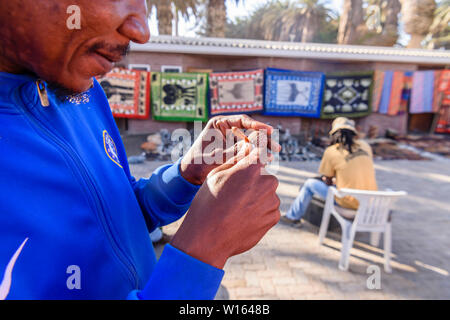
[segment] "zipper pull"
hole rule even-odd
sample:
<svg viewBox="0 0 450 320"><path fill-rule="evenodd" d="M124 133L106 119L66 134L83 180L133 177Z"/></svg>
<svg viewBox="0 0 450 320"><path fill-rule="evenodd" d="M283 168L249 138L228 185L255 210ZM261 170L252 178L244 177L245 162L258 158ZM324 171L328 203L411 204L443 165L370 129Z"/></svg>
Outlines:
<svg viewBox="0 0 450 320"><path fill-rule="evenodd" d="M50 105L47 93L47 90L44 81L40 80L37 80L36 83L37 88L40 100L43 107L49 107Z"/></svg>

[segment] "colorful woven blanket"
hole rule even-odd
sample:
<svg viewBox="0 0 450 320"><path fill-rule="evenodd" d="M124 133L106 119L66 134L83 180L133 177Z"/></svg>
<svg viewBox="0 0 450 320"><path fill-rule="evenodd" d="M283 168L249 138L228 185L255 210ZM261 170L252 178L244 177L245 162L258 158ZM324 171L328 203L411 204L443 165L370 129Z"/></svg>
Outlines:
<svg viewBox="0 0 450 320"><path fill-rule="evenodd" d="M256 71L240 72L218 73L214 73L210 75L211 109L211 115L253 113L263 111L263 96L264 74L264 70L254 70Z"/></svg>
<svg viewBox="0 0 450 320"><path fill-rule="evenodd" d="M324 74L319 72L307 72L271 69L267 69L265 79L266 79L265 88L265 114L269 115L292 116L298 116L314 118L319 118L320 116L324 82Z"/></svg>
<svg viewBox="0 0 450 320"><path fill-rule="evenodd" d="M325 90L322 114L322 118L327 119L334 118L342 116L347 117L360 117L369 115L371 112L373 77L373 72L359 72L357 73L334 73L326 75Z"/></svg>
<svg viewBox="0 0 450 320"><path fill-rule="evenodd" d="M440 72L430 71L416 71L413 76L413 80L411 96L410 112L411 114L430 113L435 113L439 111L440 103L441 99L440 95L441 93L438 89L438 83L435 78L440 77Z"/></svg>
<svg viewBox="0 0 450 320"><path fill-rule="evenodd" d="M126 118L145 119L149 118L150 94L150 77L149 72L116 68L98 80L104 90L109 102L111 110L114 116L120 118Z"/></svg>
<svg viewBox="0 0 450 320"><path fill-rule="evenodd" d="M401 111L402 107L402 103L403 91L405 87L405 73L401 71L387 71L381 73L384 76L380 77L380 73L380 72L375 72L374 81L374 90L373 94L374 98L374 103L373 107L374 111L378 111L379 113L384 114L395 116Z"/></svg>
<svg viewBox="0 0 450 320"><path fill-rule="evenodd" d="M152 105L152 115L155 120L170 121L202 121L206 122L208 118L207 108L208 86L208 74L200 73L169 73L151 72L151 79Z"/></svg>
<svg viewBox="0 0 450 320"><path fill-rule="evenodd" d="M438 90L443 94L442 101L442 105L450 105L450 70L442 70L438 88Z"/></svg>

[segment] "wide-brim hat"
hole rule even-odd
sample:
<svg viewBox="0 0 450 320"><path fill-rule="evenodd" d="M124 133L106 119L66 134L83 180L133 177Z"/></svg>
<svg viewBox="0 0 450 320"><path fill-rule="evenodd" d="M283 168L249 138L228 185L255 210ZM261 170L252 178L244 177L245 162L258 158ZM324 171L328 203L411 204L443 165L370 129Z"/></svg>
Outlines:
<svg viewBox="0 0 450 320"><path fill-rule="evenodd" d="M330 136L337 132L339 130L343 129L347 129L353 131L356 135L357 133L357 131L355 127L355 121L349 119L344 117L339 117L335 119L332 124L332 129L329 133Z"/></svg>

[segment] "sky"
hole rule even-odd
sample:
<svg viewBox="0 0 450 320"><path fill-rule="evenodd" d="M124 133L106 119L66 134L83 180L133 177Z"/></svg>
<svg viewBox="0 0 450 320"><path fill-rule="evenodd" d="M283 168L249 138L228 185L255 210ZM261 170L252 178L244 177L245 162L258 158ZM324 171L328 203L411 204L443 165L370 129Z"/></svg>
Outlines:
<svg viewBox="0 0 450 320"><path fill-rule="evenodd" d="M232 21L239 17L244 17L250 15L260 3L264 2L264 0L245 0L240 2L237 6L234 1L229 0L227 4L228 16ZM194 18L187 22L181 19L179 29L179 36L194 37L196 36L195 23ZM150 25L151 31L154 36L158 34L157 22L155 13L154 11L150 19ZM330 0L329 4L331 8L339 12L341 11L342 4L343 0Z"/></svg>
<svg viewBox="0 0 450 320"><path fill-rule="evenodd" d="M249 16L261 3L268 0L246 0L242 1L237 5L233 0L228 0L227 7L229 20L230 18L233 22L236 18L241 17ZM180 19L179 24L179 36L191 37L195 37L197 36L196 32L195 19L193 18L188 21L183 20L185 19ZM340 14L342 11L343 0L328 0L328 6ZM158 35L157 20L155 11L153 11L150 20L150 27L152 35ZM400 34L399 43L403 45L407 44L409 40L409 35L406 35L402 30L402 26L400 23Z"/></svg>

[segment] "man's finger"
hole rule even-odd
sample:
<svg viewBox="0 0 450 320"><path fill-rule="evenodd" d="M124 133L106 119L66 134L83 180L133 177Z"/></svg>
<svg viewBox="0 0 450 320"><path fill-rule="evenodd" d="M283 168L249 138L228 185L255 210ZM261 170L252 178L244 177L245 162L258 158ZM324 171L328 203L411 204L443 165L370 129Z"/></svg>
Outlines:
<svg viewBox="0 0 450 320"><path fill-rule="evenodd" d="M231 116L218 118L213 124L214 127L222 131L225 136L227 130L231 129L232 127L236 127L240 129L264 130L266 130L270 136L273 132L273 127L264 123L255 120L246 115L239 115L235 116Z"/></svg>
<svg viewBox="0 0 450 320"><path fill-rule="evenodd" d="M228 169L232 167L238 163L243 159L249 156L249 155L251 151L251 146L247 143L243 143L240 147L236 154L223 164L217 167L211 171L208 175L208 177L212 176L217 173ZM227 148L228 152L232 152L234 153L235 148L233 145L233 150Z"/></svg>

